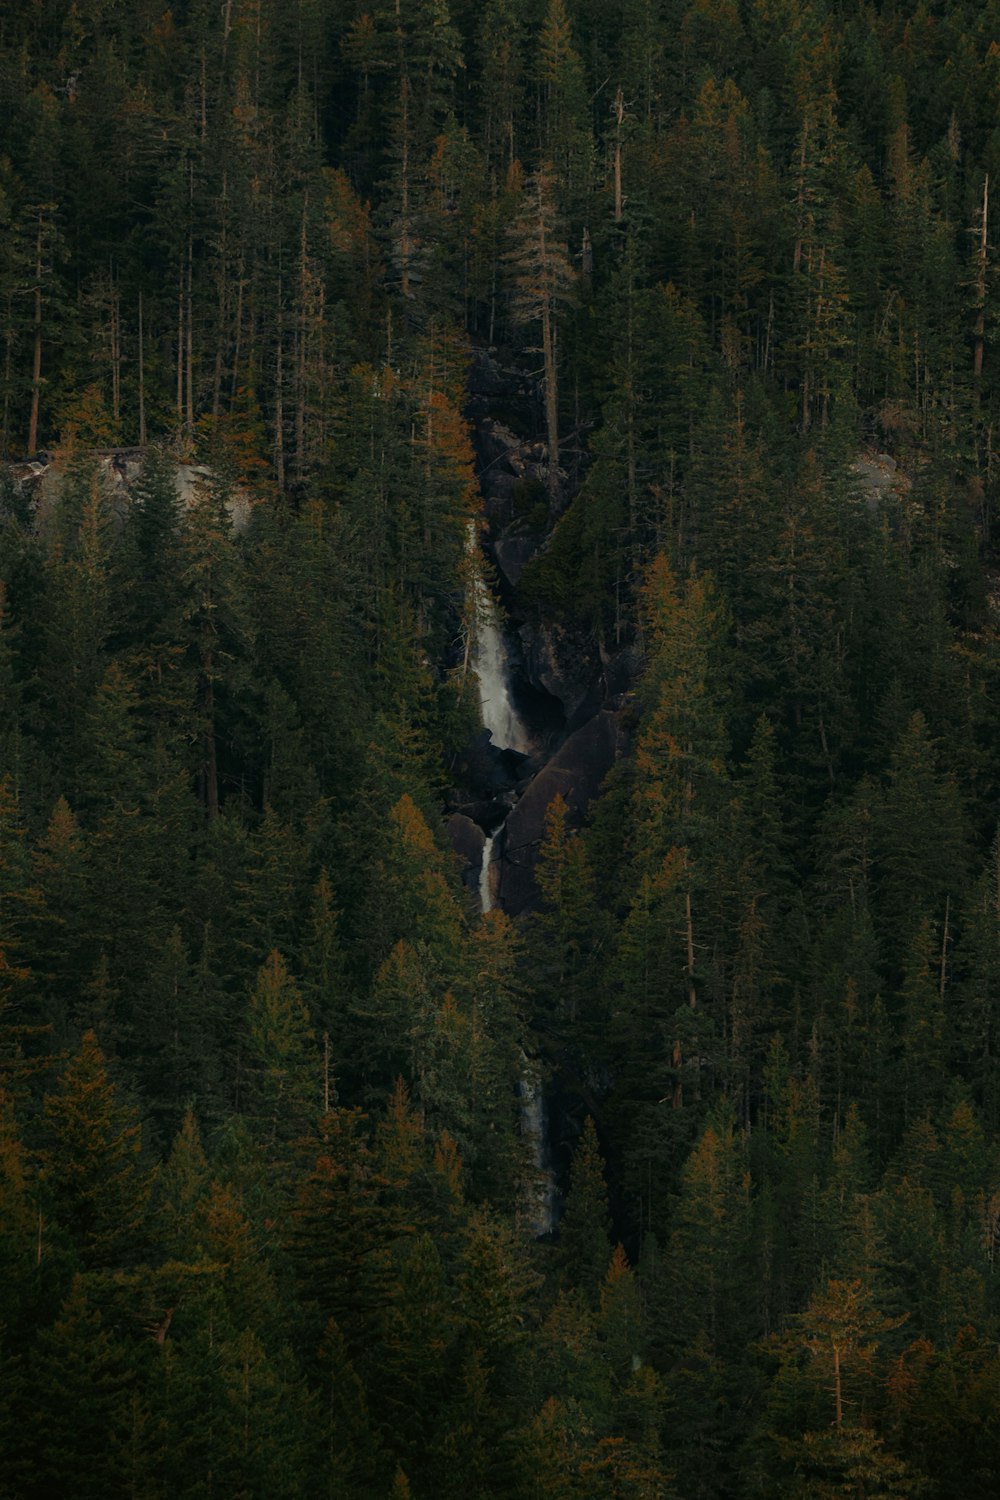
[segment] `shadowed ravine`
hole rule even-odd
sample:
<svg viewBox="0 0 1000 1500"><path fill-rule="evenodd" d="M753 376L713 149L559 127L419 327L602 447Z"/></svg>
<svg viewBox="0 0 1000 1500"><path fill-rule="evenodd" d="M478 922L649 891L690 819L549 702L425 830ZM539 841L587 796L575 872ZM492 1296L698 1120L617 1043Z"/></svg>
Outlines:
<svg viewBox="0 0 1000 1500"><path fill-rule="evenodd" d="M511 693L509 660L500 609L482 574L481 555L472 536L476 614L476 647L474 660L483 723L495 748L528 753L534 741L530 731L518 712ZM549 1233L555 1228L557 1191L548 1139L548 1121L544 1087L536 1064L523 1053L523 1068L520 1080L522 1134L530 1141L535 1171L529 1202L524 1205L525 1218L537 1236ZM502 897L494 894L492 871L494 851L504 837L504 823L485 836L478 887L481 910L484 914L502 905Z"/></svg>

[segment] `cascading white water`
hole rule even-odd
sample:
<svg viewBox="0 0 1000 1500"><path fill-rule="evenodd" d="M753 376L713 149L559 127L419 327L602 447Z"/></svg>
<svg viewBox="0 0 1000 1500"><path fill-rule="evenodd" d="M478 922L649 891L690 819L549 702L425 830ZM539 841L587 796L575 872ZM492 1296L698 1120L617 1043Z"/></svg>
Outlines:
<svg viewBox="0 0 1000 1500"><path fill-rule="evenodd" d="M533 1180L526 1193L522 1211L535 1237L551 1233L556 1226L556 1199L557 1193L555 1177L550 1165L547 1143L547 1110L542 1084L525 1056L520 1083L522 1135L531 1143L534 1172Z"/></svg>
<svg viewBox="0 0 1000 1500"><path fill-rule="evenodd" d="M471 523L468 534L475 612L475 640L474 667L478 682L482 720L496 748L528 752L531 747L531 737L516 708L511 692L508 655L499 608L482 575L475 525ZM546 1105L541 1082L524 1054L520 1083L522 1134L530 1144L534 1170L533 1179L526 1193L523 1213L533 1233L538 1236L553 1232L556 1221L556 1185L548 1153ZM495 907L491 868L495 843L500 834L499 829L485 838L479 881L480 907L485 914Z"/></svg>
<svg viewBox="0 0 1000 1500"><path fill-rule="evenodd" d="M524 753L531 748L531 737L518 712L512 698L507 648L498 604L483 577L475 527L473 523L469 528L468 542L473 571L473 597L475 613L475 641L474 668L478 682L481 713L484 726L490 733L493 744L500 749L511 749Z"/></svg>
<svg viewBox="0 0 1000 1500"><path fill-rule="evenodd" d="M495 832L485 838L482 855L482 860L479 881L479 893L481 912L486 913L492 910L494 905L491 877L491 869L493 848L496 836Z"/></svg>

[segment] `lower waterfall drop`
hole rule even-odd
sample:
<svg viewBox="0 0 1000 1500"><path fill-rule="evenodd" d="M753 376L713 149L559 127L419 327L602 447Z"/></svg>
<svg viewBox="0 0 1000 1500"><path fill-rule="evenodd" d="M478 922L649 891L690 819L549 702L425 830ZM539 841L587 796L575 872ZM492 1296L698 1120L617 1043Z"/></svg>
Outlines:
<svg viewBox="0 0 1000 1500"><path fill-rule="evenodd" d="M474 524L469 531L469 545L473 568L476 635L474 666L478 682L482 721L496 748L527 752L533 741L517 710L511 693L508 655L499 608L481 573ZM526 1055L522 1054L523 1063L519 1085L521 1132L530 1145L534 1173L523 1202L523 1216L536 1238L551 1233L556 1225L556 1182L550 1159L546 1102L542 1083ZM478 889L482 913L492 912L495 906L492 866L495 846L502 833L502 825L484 839Z"/></svg>
<svg viewBox="0 0 1000 1500"><path fill-rule="evenodd" d="M491 877L491 869L494 845L496 837L495 833L486 837L483 848L478 890L480 902L480 908L483 913L493 910L494 904Z"/></svg>

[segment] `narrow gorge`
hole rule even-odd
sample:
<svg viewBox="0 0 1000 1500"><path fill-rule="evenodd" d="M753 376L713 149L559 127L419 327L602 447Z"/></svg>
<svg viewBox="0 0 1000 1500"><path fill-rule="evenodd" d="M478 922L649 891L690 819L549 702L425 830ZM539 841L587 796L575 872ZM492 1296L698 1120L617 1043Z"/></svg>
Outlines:
<svg viewBox="0 0 1000 1500"><path fill-rule="evenodd" d="M623 714L631 663L604 660L572 621L543 618L526 606L518 587L533 558L544 553L573 486L562 472L558 513L545 503L546 452L536 438L518 436L515 425L531 433L538 392L516 372L502 370L488 354L477 352L470 381L472 426L483 512L467 531L474 646L470 660L477 679L482 730L462 763L463 780L473 797L456 792L449 801L449 834L464 867L464 883L484 913L499 908L515 919L529 915L539 900L534 871L549 805L561 795L576 827L624 746ZM530 1147L535 1169L533 1186L521 1212L536 1238L552 1233L557 1227L575 1124L563 1118L550 1079L559 1061L539 1055L524 1055L520 1083L522 1132Z"/></svg>

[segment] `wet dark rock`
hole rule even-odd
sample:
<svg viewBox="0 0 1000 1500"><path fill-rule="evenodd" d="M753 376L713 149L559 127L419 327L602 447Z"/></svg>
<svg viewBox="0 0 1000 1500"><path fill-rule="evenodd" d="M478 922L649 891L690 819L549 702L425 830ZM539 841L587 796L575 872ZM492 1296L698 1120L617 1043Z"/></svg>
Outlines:
<svg viewBox="0 0 1000 1500"><path fill-rule="evenodd" d="M521 625L519 632L522 650L522 669L528 681L559 701L563 708L567 722L582 722L581 709L591 695L597 673L593 653L593 642L588 633L553 622L534 622Z"/></svg>
<svg viewBox="0 0 1000 1500"><path fill-rule="evenodd" d="M524 460L520 453L523 440L501 422L487 418L478 423L475 432L475 442L480 462L480 480L485 485L491 472L497 469L522 477Z"/></svg>
<svg viewBox="0 0 1000 1500"><path fill-rule="evenodd" d="M509 814L516 800L517 792L513 790L499 798L463 800L459 797L447 803L447 810L453 814L459 814L475 823L485 835L493 834L503 823Z"/></svg>
<svg viewBox="0 0 1000 1500"><path fill-rule="evenodd" d="M480 348L474 351L472 364L469 374L468 387L472 397L501 399L508 393L510 380L489 350Z"/></svg>
<svg viewBox="0 0 1000 1500"><path fill-rule="evenodd" d="M548 806L560 794L569 806L571 822L579 824L590 801L596 796L606 775L625 749L625 736L620 713L603 709L571 735L532 781L508 818L505 828L504 852L500 883L500 896L504 909L513 916L532 906L537 896L534 872Z"/></svg>
<svg viewBox="0 0 1000 1500"><path fill-rule="evenodd" d="M494 473L490 477L489 489L484 486L483 494L485 511L491 532L501 534L514 523L522 482L507 471Z"/></svg>
<svg viewBox="0 0 1000 1500"><path fill-rule="evenodd" d="M629 692L640 674L642 662L641 653L637 645L632 644L610 655L603 655L603 681L606 698L613 699Z"/></svg>
<svg viewBox="0 0 1000 1500"><path fill-rule="evenodd" d="M520 752L495 746L492 742L490 732L484 728L464 753L456 759L455 768L462 783L469 787L483 799L490 800L516 788L531 771L531 759Z"/></svg>
<svg viewBox="0 0 1000 1500"><path fill-rule="evenodd" d="M542 538L536 536L505 537L497 541L493 549L497 567L506 583L512 588L517 586L527 564L538 550Z"/></svg>
<svg viewBox="0 0 1000 1500"><path fill-rule="evenodd" d="M461 813L455 813L447 821L446 827L452 846L462 865L462 876L464 884L473 891L477 887L485 840L483 830L469 817Z"/></svg>

